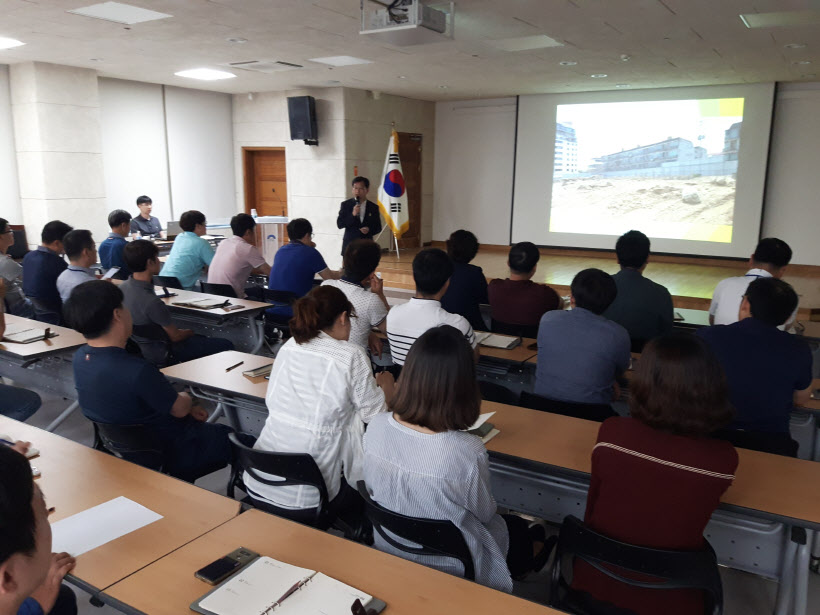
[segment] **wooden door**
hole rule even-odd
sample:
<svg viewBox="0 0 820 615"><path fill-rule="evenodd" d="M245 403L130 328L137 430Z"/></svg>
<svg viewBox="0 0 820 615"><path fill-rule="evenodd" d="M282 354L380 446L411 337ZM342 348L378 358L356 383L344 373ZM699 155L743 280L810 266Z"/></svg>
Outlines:
<svg viewBox="0 0 820 615"><path fill-rule="evenodd" d="M245 212L250 213L251 209L256 209L258 216L287 216L287 188L285 154L284 148L243 148L245 188Z"/></svg>
<svg viewBox="0 0 820 615"><path fill-rule="evenodd" d="M422 135L414 133L398 133L399 139L399 152L408 200L409 214L409 228L399 241L399 246L403 248L421 247L421 207L422 185L421 169L422 153Z"/></svg>

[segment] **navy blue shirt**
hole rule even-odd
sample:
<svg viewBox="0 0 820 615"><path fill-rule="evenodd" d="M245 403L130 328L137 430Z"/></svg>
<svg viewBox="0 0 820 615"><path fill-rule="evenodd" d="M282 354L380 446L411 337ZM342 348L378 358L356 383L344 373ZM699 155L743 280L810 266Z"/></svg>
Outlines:
<svg viewBox="0 0 820 615"><path fill-rule="evenodd" d="M315 274L328 268L320 252L314 247L293 241L283 246L277 250L269 276L268 289L292 292L300 298L312 290ZM283 315L292 315L291 307L270 309L270 312Z"/></svg>
<svg viewBox="0 0 820 615"><path fill-rule="evenodd" d="M808 344L803 340L753 318L748 318L730 325L720 325L700 329L697 333L706 341L715 353L723 366L728 380L731 401L737 413L731 428L755 431L789 433L789 415L793 408L793 393L808 388L812 381L812 356Z"/></svg>
<svg viewBox="0 0 820 615"><path fill-rule="evenodd" d="M454 272L450 279L449 288L441 300L441 306L448 312L460 315L467 319L474 330L486 330L487 326L480 313L479 304L489 304L488 293L488 287L486 279L481 268L475 265L460 263L454 263Z"/></svg>
<svg viewBox="0 0 820 615"><path fill-rule="evenodd" d="M57 278L68 266L64 259L58 254L43 246L39 246L36 250L28 252L23 260L23 292L27 297L37 299L51 306L60 307L62 303L60 295L56 285Z"/></svg>
<svg viewBox="0 0 820 615"><path fill-rule="evenodd" d="M124 237L116 233L112 233L99 245L98 252L101 263L106 270L112 267L120 267L120 271L116 274L118 279L126 279L131 273L124 261L123 254L123 250L127 243Z"/></svg>

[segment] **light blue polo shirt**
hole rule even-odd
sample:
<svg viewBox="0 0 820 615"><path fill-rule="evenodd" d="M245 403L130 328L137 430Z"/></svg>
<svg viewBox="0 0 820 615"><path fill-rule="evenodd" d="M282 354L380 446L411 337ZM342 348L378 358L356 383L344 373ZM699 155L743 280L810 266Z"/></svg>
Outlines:
<svg viewBox="0 0 820 615"><path fill-rule="evenodd" d="M204 267L210 265L214 256L214 253L209 243L193 232L186 231L176 237L167 260L159 275L178 278L185 290L193 290L196 283L198 281Z"/></svg>

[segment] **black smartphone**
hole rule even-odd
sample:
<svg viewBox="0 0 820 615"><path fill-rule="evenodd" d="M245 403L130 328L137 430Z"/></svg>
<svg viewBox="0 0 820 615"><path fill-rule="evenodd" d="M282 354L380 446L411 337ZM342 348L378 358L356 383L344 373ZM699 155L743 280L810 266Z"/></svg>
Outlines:
<svg viewBox="0 0 820 615"><path fill-rule="evenodd" d="M252 561L259 557L258 554L243 547L241 547L221 558L210 563L199 570L195 573L195 577L212 585L216 585L239 570Z"/></svg>

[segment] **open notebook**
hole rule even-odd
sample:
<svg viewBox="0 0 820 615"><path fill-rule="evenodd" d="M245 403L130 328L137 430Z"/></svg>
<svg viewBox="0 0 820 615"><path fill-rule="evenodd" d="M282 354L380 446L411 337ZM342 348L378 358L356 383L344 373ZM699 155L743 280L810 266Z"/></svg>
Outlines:
<svg viewBox="0 0 820 615"><path fill-rule="evenodd" d="M291 565L264 556L257 559L204 596L190 605L191 610L208 615L264 615L268 614L285 615L350 615L352 603L358 598L366 608L381 612L385 607L384 603L363 592L319 572Z"/></svg>
<svg viewBox="0 0 820 615"><path fill-rule="evenodd" d="M486 332L476 332L476 339L478 344L487 347L502 349L512 349L522 342L520 337L502 335Z"/></svg>
<svg viewBox="0 0 820 615"><path fill-rule="evenodd" d="M56 337L56 333L51 332L49 328L42 328L30 327L23 325L13 323L6 326L2 341L25 344L49 338Z"/></svg>
<svg viewBox="0 0 820 615"><path fill-rule="evenodd" d="M230 302L225 299L220 299L204 298L202 299L197 299L186 301L173 302L173 305L202 309L207 310L228 305Z"/></svg>

